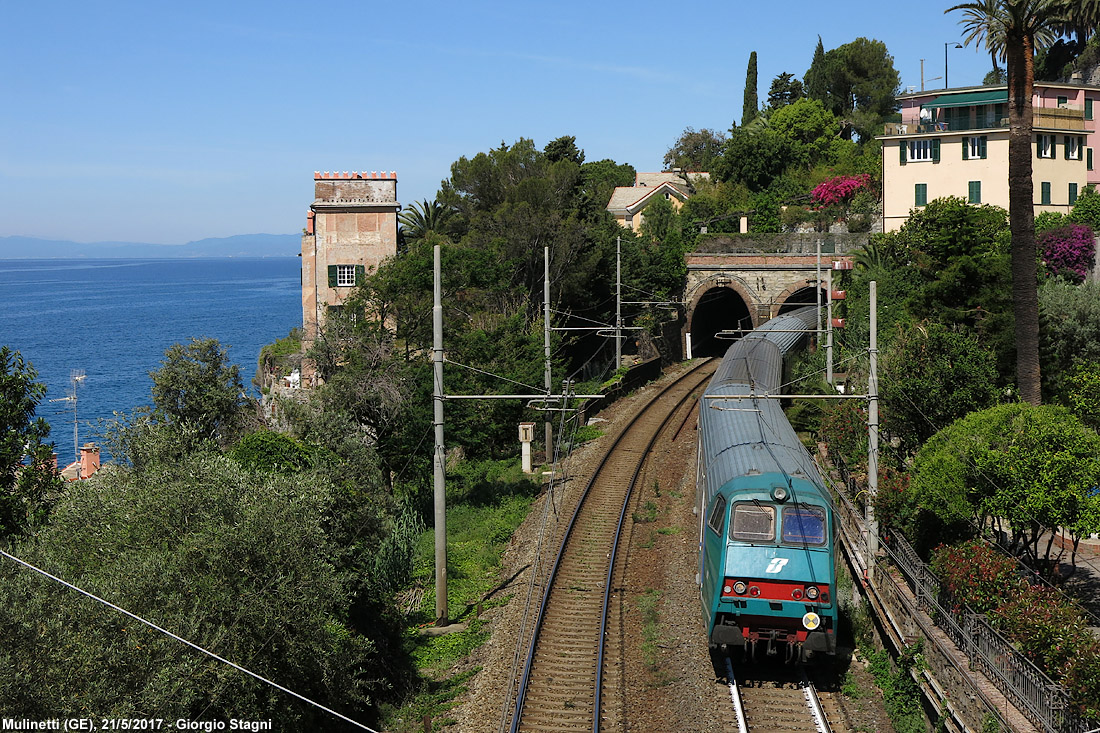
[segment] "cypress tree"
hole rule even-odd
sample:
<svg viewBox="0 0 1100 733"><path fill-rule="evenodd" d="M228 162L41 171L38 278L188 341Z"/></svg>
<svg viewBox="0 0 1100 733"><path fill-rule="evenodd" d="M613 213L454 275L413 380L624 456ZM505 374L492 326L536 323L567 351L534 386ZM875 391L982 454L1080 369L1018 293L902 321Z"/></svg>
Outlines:
<svg viewBox="0 0 1100 733"><path fill-rule="evenodd" d="M809 70L804 74L804 84L806 96L810 99L815 99L827 105L828 99L828 82L826 72L826 67L825 53L820 35Z"/></svg>
<svg viewBox="0 0 1100 733"><path fill-rule="evenodd" d="M757 54L754 50L750 55L747 69L743 109L742 126L745 126L758 116L759 112L758 91Z"/></svg>

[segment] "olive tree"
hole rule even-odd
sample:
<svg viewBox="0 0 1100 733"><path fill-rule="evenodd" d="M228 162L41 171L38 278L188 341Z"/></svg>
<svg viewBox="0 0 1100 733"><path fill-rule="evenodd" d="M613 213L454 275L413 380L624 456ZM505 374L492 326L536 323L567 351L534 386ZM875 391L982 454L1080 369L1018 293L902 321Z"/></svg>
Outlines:
<svg viewBox="0 0 1100 733"><path fill-rule="evenodd" d="M19 554L32 563L260 675L365 723L375 722L374 704L408 676L398 638L381 622L357 624L349 615L355 579L342 571L347 545L333 541L333 529L350 510L332 485L311 474L287 476L271 472L246 472L227 456L205 452L173 464L163 463L140 472L113 469L72 487L56 507L50 525L19 548ZM345 730L338 719L45 578L4 560L0 572L0 693L6 715L28 718L67 716L139 717L154 711L161 718L279 720L280 730Z"/></svg>
<svg viewBox="0 0 1100 733"><path fill-rule="evenodd" d="M229 360L227 348L223 348L218 340L193 338L188 345L174 344L166 350L160 369L150 373L155 416L163 423L193 431L198 438L205 440L224 439L247 403L238 366Z"/></svg>

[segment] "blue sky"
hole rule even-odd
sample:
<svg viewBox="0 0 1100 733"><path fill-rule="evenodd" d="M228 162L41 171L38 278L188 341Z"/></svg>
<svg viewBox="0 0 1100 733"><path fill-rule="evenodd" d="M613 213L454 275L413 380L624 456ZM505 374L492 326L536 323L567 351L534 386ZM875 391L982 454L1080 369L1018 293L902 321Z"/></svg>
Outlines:
<svg viewBox="0 0 1100 733"><path fill-rule="evenodd" d="M943 87L944 42L960 40L959 14L942 12L953 3L900 5L876 1L698 2L435 3L329 2L78 2L45 0L40 3L5 3L0 135L0 234L87 241L140 241L175 244L206 237L301 231L311 196L314 170L395 170L402 204L433 197L454 160L527 136L540 146L560 135L575 135L588 160L610 158L643 170L660 170L663 155L685 127L727 129L740 115L749 52L758 51L760 99L777 73L805 74L820 33L827 50L862 36L885 41L905 86L920 88L923 57L926 88ZM948 51L951 86L979 84L989 67L989 56L972 47Z"/></svg>

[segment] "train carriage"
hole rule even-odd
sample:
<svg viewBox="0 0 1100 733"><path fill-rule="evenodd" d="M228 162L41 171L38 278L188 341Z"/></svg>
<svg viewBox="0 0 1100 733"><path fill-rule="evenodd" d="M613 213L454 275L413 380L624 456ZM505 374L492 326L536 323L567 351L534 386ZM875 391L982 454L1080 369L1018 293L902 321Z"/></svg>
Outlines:
<svg viewBox="0 0 1100 733"><path fill-rule="evenodd" d="M837 617L834 547L833 506L817 467L785 417L778 400L755 397L780 391L784 358L816 324L816 309L810 306L778 317L731 345L704 394L700 407L696 509L699 516L699 574L702 609L711 648L743 647L746 654L783 654L789 661L806 660L819 653L835 654Z"/></svg>

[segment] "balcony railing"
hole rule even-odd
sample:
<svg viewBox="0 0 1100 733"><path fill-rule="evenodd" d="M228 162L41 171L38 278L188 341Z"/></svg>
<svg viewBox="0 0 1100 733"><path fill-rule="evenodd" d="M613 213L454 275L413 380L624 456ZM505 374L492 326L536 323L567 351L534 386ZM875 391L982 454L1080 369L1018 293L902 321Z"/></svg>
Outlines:
<svg viewBox="0 0 1100 733"><path fill-rule="evenodd" d="M1060 108L1033 108L1033 124L1034 128L1053 129L1064 131L1085 131L1085 122L1083 110L1071 107L1064 107Z"/></svg>
<svg viewBox="0 0 1100 733"><path fill-rule="evenodd" d="M885 123L884 130L884 135L900 135L951 132L961 132L979 130L1003 129L1008 127L1008 118L983 118L975 121L955 120L940 122L922 122L918 124L894 123Z"/></svg>

